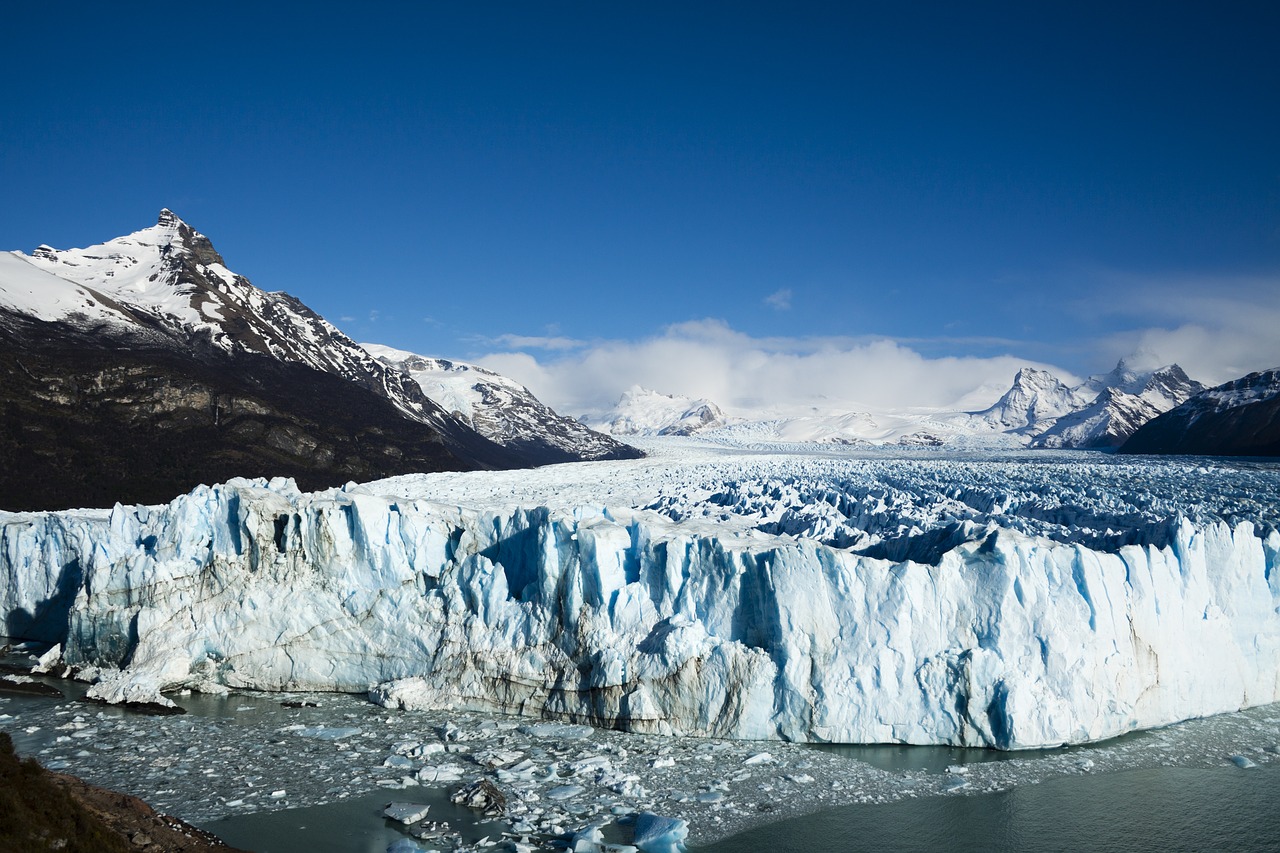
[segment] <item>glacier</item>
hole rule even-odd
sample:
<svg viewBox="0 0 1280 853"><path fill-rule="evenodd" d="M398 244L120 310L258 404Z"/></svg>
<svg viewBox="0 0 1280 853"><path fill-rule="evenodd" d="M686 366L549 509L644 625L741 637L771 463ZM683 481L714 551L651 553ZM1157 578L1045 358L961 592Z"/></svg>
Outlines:
<svg viewBox="0 0 1280 853"><path fill-rule="evenodd" d="M166 701L160 691L249 689L363 692L386 707L510 713L658 734L859 743L901 742L1020 749L1100 740L1129 731L1280 700L1280 539L1275 520L1276 468L1212 469L1196 464L1043 461L851 458L830 454L804 458L689 450L683 456L559 466L529 471L410 476L304 494L288 480L239 480L198 488L161 506L0 515L0 597L10 633L63 644L63 663L94 683L89 696L111 702Z"/></svg>

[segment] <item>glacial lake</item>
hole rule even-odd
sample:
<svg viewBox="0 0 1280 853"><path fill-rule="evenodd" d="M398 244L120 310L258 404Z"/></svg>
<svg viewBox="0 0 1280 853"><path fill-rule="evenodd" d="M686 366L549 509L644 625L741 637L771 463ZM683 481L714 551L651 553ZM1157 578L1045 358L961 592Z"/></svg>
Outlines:
<svg viewBox="0 0 1280 853"><path fill-rule="evenodd" d="M888 804L849 806L760 826L716 843L690 847L690 853L807 853L811 851L927 853L946 851L953 853L1061 853L1066 850L1099 853L1208 853L1274 853L1280 846L1280 771L1273 767L1244 771L1232 766L1213 769L1159 768L1117 772L1020 786L1002 793L924 798ZM262 853L380 853L404 835L379 815L385 796L375 795L342 804L243 816L204 825L231 844ZM432 802L456 809L443 795Z"/></svg>
<svg viewBox="0 0 1280 853"><path fill-rule="evenodd" d="M676 766L639 772L647 792L635 804L690 821L693 853L788 851L1243 851L1251 853L1280 850L1280 706L1273 705L1135 734L1094 745L1023 753L929 747L879 746L832 747L669 739L595 730L583 738L527 734L529 721L461 714L387 712L356 697L319 694L240 694L179 697L191 713L176 717L150 717L76 701L83 686L45 678L65 692L63 699L0 694L0 729L11 734L20 753L99 784L139 795L161 809L214 832L233 845L261 853L380 853L405 836L404 829L381 815L393 800L428 804L432 820L445 821L467 843L499 838L504 825L482 822L477 813L448 801L450 786L398 785L399 772L383 766L407 738L427 742L447 731L470 780L483 772L471 761L497 745L563 768L586 757L609 755L618 766L649 767L660 754ZM626 800L580 778L582 795L557 804L570 830L599 818L599 802ZM631 831L617 821L605 828L606 841L628 842ZM286 697L319 707L282 707ZM766 749L773 755L766 763L749 763ZM720 789L723 801L701 802ZM427 842L423 849L452 849Z"/></svg>

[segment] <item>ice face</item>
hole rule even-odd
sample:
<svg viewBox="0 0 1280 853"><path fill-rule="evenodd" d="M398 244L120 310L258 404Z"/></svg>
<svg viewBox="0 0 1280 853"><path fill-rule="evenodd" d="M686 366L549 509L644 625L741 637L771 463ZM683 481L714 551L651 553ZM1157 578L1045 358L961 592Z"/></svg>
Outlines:
<svg viewBox="0 0 1280 853"><path fill-rule="evenodd" d="M98 678L90 693L106 701L157 701L172 688L365 691L385 706L521 713L651 733L816 741L934 743L1014 749L1095 740L1138 729L1280 699L1280 537L1274 527L1275 468L1206 469L1100 461L1017 461L715 455L473 475L420 476L303 495L287 481L241 481L197 489L165 506L4 517L0 554L0 593L11 623L42 624L47 641L64 640L64 661Z"/></svg>

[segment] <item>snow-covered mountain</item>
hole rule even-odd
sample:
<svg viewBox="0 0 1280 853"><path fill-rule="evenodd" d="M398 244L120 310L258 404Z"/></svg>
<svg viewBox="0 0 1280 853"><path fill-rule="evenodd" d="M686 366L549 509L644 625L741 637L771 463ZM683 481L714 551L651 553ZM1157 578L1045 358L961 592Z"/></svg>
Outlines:
<svg viewBox="0 0 1280 853"><path fill-rule="evenodd" d="M775 447L810 444L882 446L996 448L1115 448L1142 424L1186 399L1201 388L1178 366L1148 367L1152 357L1121 360L1114 370L1070 386L1049 371L1028 367L1018 371L1010 388L993 404L982 410L915 409L871 412L854 404L825 399L809 406L773 407L759 410L731 409L726 413L712 403L635 388L624 394L617 405L603 415L584 416L583 421L616 435L693 435L735 446Z"/></svg>
<svg viewBox="0 0 1280 853"><path fill-rule="evenodd" d="M1047 428L1039 431L1031 441L1031 447L1056 448L1118 448L1139 428L1152 419L1180 404L1204 388L1201 384L1189 378L1182 368L1175 364L1144 372L1133 371L1123 360L1112 372L1100 377L1092 377L1073 391L1082 396L1089 390L1097 388L1099 393L1091 402L1060 417Z"/></svg>
<svg viewBox="0 0 1280 853"><path fill-rule="evenodd" d="M1269 370L1255 373L1201 392L1142 426L1121 447L1122 453L1152 453L1241 456L1280 456L1280 367Z"/></svg>
<svg viewBox="0 0 1280 853"><path fill-rule="evenodd" d="M186 347L197 337L225 352L260 354L333 374L389 399L404 415L428 424L443 425L441 414L401 372L387 369L357 344L294 297L282 292L265 292L228 268L210 240L165 208L154 226L88 248L60 250L42 244L29 256L17 251L0 256L0 306L43 320L92 325L99 335L111 331Z"/></svg>
<svg viewBox="0 0 1280 853"><path fill-rule="evenodd" d="M1022 434L1036 434L1061 417L1082 407L1089 398L1063 383L1055 376L1047 371L1026 367L1018 370L1011 387L997 402L987 409L973 414L974 418L987 424L995 431Z"/></svg>
<svg viewBox="0 0 1280 853"><path fill-rule="evenodd" d="M560 415L537 399L526 387L493 371L463 362L429 357L376 344L365 344L363 348L384 364L410 376L429 399L478 431L481 435L530 459L545 462L635 458L642 455L638 450L592 430L577 421Z"/></svg>
<svg viewBox="0 0 1280 853"><path fill-rule="evenodd" d="M1144 366L1143 360L1150 361L1150 355L1143 354L1135 358L1121 360L1110 373L1093 376L1076 386L1069 386L1047 371L1024 368L1016 374L1012 387L990 408L973 414L973 418L999 432L1020 436L1034 448L1117 448L1141 425L1185 400L1204 387L1193 380L1176 364L1153 368Z"/></svg>
<svg viewBox="0 0 1280 853"><path fill-rule="evenodd" d="M43 244L30 254L0 252L0 361L9 380L1 386L0 461L6 474L0 489L0 506L14 508L109 505L117 501L158 502L197 485L245 475L288 475L310 488L407 472L526 466L548 460L514 445L497 445L431 401L410 376L381 362L291 295L263 291L229 269L208 238L165 209L154 226L88 248L59 250ZM575 457L568 449L556 461Z"/></svg>
<svg viewBox="0 0 1280 853"><path fill-rule="evenodd" d="M636 386L622 394L616 405L605 413L583 419L594 428L613 435L666 435L685 436L722 427L731 422L714 402L706 399L695 399L680 395L668 395Z"/></svg>

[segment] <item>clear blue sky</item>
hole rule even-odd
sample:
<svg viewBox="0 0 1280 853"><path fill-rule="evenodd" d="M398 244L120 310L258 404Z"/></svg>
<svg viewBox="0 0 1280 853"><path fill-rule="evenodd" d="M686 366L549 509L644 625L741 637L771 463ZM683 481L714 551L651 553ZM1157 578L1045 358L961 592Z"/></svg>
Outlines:
<svg viewBox="0 0 1280 853"><path fill-rule="evenodd" d="M454 358L520 350L541 368L566 359L583 364L602 342L617 348L671 335L670 324L709 320L770 355L859 346L881 336L925 357L1010 355L1084 373L1104 369L1130 346L1156 346L1211 373L1276 366L1280 335L1230 323L1240 311L1280 311L1280 3L599 3L179 4L9 4L0 49L0 248L78 247L147 226L165 205L212 238L232 268L265 289L290 291L357 338ZM1230 339L1235 347L1214 366L1213 341ZM567 338L560 350L529 339Z"/></svg>

